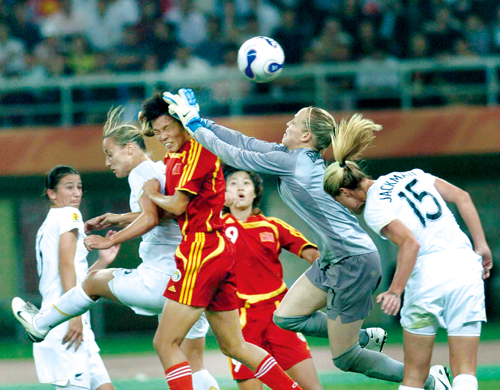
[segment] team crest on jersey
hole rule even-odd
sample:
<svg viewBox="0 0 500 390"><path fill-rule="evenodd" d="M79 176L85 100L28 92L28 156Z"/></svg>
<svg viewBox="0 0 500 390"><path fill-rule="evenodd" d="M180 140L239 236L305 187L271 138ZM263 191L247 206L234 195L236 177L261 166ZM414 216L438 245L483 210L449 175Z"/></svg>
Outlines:
<svg viewBox="0 0 500 390"><path fill-rule="evenodd" d="M274 233L268 232L261 232L260 234L260 238L261 242L275 242L275 238L273 234Z"/></svg>
<svg viewBox="0 0 500 390"><path fill-rule="evenodd" d="M182 275L180 271L177 269L175 269L173 273L171 278L173 282L177 282L181 279Z"/></svg>
<svg viewBox="0 0 500 390"><path fill-rule="evenodd" d="M180 163L176 163L174 166L173 171L172 169L172 174L174 175L178 175L182 173L182 164Z"/></svg>
<svg viewBox="0 0 500 390"><path fill-rule="evenodd" d="M79 217L77 213L73 213L73 221L78 221Z"/></svg>

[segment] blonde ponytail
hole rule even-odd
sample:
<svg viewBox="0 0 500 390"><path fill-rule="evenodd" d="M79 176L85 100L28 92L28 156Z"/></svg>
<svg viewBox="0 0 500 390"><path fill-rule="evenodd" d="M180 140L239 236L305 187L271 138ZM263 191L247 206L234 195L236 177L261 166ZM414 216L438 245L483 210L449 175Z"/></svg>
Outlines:
<svg viewBox="0 0 500 390"><path fill-rule="evenodd" d="M116 143L123 147L128 143L132 142L138 145L140 149L146 152L146 147L143 134L141 128L133 124L121 121L121 117L124 111L123 105L109 110L106 123L103 128L103 139L109 138L113 138Z"/></svg>
<svg viewBox="0 0 500 390"><path fill-rule="evenodd" d="M382 129L381 125L375 124L372 120L364 118L361 114L354 114L348 122L343 118L332 136L332 145L335 162L326 169L324 180L324 190L333 197L337 196L340 192L340 188L346 188L355 189L361 180L367 176L359 167L356 161L360 160L364 152L372 143L375 138L374 132Z"/></svg>

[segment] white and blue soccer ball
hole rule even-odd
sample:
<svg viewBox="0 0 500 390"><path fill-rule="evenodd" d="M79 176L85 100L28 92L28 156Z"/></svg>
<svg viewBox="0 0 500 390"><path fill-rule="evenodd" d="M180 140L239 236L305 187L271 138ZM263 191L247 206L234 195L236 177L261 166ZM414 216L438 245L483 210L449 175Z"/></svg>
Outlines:
<svg viewBox="0 0 500 390"><path fill-rule="evenodd" d="M284 64L285 56L282 48L275 40L263 36L259 36L250 39L243 43L238 52L238 65L239 69L244 76L250 80L259 83L265 83L274 80L282 71Z"/></svg>

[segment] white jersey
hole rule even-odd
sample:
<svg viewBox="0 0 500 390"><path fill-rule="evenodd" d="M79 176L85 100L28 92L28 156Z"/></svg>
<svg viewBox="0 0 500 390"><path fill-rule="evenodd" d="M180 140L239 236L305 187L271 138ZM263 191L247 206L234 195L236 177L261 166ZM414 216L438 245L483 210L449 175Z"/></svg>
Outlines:
<svg viewBox="0 0 500 390"><path fill-rule="evenodd" d="M378 178L368 191L364 215L365 221L371 229L383 238L387 239L380 233L382 229L394 220L399 220L411 230L420 245L418 257L438 252L452 250L473 249L470 240L460 228L454 216L437 190L434 185L436 178L418 169L406 172L395 172Z"/></svg>
<svg viewBox="0 0 500 390"><path fill-rule="evenodd" d="M38 273L40 278L39 285L39 290L43 298L41 310L48 306L64 294L59 274L59 240L61 235L76 229L78 232L78 237L74 259L76 278L76 284L81 283L87 275L88 269L87 257L88 253L84 245L85 232L81 213L77 208L69 207L51 208L44 222L37 232L36 241L36 256Z"/></svg>
<svg viewBox="0 0 500 390"><path fill-rule="evenodd" d="M172 219L161 224L142 236L142 241L139 248L139 254L145 267L149 268L164 274L171 275L175 267L174 255L176 250L182 239L180 229L176 220ZM162 161L154 162L147 160L135 167L130 173L128 179L131 190L130 201L130 207L132 212L139 212L141 211L138 201L142 193L142 187L146 181L155 178L160 181L162 194L165 192L165 166Z"/></svg>

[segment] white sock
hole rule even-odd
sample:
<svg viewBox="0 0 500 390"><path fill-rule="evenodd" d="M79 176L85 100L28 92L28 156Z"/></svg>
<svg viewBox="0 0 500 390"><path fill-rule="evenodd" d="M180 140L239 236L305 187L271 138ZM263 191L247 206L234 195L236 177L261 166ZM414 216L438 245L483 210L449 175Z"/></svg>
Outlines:
<svg viewBox="0 0 500 390"><path fill-rule="evenodd" d="M468 374L461 374L456 376L453 380L453 384L452 389L455 390L477 390L478 388L478 382L476 377L472 375Z"/></svg>
<svg viewBox="0 0 500 390"><path fill-rule="evenodd" d="M34 324L36 329L43 332L48 331L58 325L66 321L85 313L97 303L91 299L85 292L80 284L68 291L50 306L43 310L34 317Z"/></svg>
<svg viewBox="0 0 500 390"><path fill-rule="evenodd" d="M219 390L219 386L213 376L209 373L207 369L203 369L192 374L193 386L193 390Z"/></svg>
<svg viewBox="0 0 500 390"><path fill-rule="evenodd" d="M418 388L406 386L400 385L398 388L398 390L425 390L422 388Z"/></svg>

